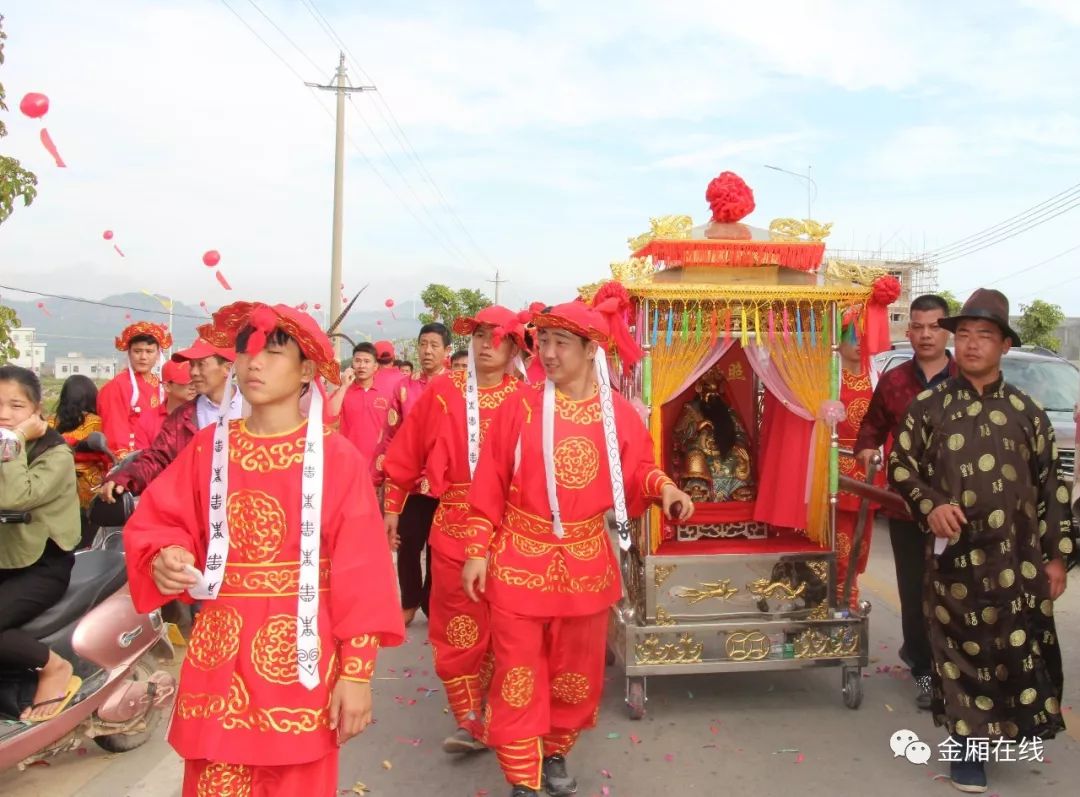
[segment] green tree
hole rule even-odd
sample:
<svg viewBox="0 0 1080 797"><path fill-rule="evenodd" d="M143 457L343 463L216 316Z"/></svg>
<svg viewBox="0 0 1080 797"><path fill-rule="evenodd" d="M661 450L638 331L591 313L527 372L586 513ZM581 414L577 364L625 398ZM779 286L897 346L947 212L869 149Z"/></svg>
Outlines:
<svg viewBox="0 0 1080 797"><path fill-rule="evenodd" d="M480 310L491 305L492 301L480 290L472 289L453 289L443 284L431 283L421 292L420 297L428 311L419 314L419 320L424 324L438 321L450 326L456 318L475 315ZM455 345L463 345L465 339L455 336Z"/></svg>
<svg viewBox="0 0 1080 797"><path fill-rule="evenodd" d="M6 362L16 358L21 354L15 346L10 332L21 325L15 310L6 306L0 305L0 362Z"/></svg>
<svg viewBox="0 0 1080 797"><path fill-rule="evenodd" d="M945 300L948 305L950 316L958 314L962 308L962 303L950 290L940 291L938 295Z"/></svg>
<svg viewBox="0 0 1080 797"><path fill-rule="evenodd" d="M0 223L4 222L14 210L15 200L21 198L25 207L29 206L37 195L37 178L35 174L21 167L20 161L0 154ZM4 16L0 13L0 65L4 64L4 41L7 37L3 29ZM0 83L0 111L8 111L5 101L5 91L2 83ZM0 120L0 138L7 135L6 125Z"/></svg>
<svg viewBox="0 0 1080 797"><path fill-rule="evenodd" d="M1060 340L1053 334L1064 321L1066 316L1059 305L1054 304L1038 299L1030 303L1021 305L1021 315L1018 325L1018 332L1024 344L1032 346L1041 346L1056 352L1060 346Z"/></svg>

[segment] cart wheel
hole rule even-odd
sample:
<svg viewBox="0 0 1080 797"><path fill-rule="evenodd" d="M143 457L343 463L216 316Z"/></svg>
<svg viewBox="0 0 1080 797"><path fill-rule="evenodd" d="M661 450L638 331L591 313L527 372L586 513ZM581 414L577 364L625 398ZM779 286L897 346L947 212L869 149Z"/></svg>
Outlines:
<svg viewBox="0 0 1080 797"><path fill-rule="evenodd" d="M629 715L632 720L640 720L645 716L646 712L645 705L646 701L644 679L639 677L628 679L627 688L627 702Z"/></svg>
<svg viewBox="0 0 1080 797"><path fill-rule="evenodd" d="M610 667L614 665L616 660L615 655L613 651L609 646L605 650L605 666Z"/></svg>
<svg viewBox="0 0 1080 797"><path fill-rule="evenodd" d="M860 707L863 697L863 690L861 668L844 668L842 676L842 695L844 704L849 708L854 710Z"/></svg>

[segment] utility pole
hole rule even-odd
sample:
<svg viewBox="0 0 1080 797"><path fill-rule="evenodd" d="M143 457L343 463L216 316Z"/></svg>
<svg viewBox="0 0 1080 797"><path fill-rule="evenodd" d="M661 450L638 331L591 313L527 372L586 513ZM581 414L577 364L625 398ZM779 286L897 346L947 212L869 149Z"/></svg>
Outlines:
<svg viewBox="0 0 1080 797"><path fill-rule="evenodd" d="M509 280L500 279L500 272L497 268L494 280L486 280L486 281L494 284L494 304L499 305L500 303L500 285L509 282Z"/></svg>
<svg viewBox="0 0 1080 797"><path fill-rule="evenodd" d="M343 192L345 125L345 97L351 93L375 90L375 86L360 86L354 87L347 84L345 58L343 51L339 56L339 64L336 71L336 81L332 84L304 83L309 87L336 93L336 120L334 194L330 304L329 318L338 318L342 309L342 245L343 223ZM341 346L341 338L334 338L333 343L336 357L340 358Z"/></svg>

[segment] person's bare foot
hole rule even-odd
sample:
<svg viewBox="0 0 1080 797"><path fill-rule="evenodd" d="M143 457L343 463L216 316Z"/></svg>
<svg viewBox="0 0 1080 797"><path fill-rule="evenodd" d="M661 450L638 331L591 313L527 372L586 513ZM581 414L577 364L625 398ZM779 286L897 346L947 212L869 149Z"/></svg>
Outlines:
<svg viewBox="0 0 1080 797"><path fill-rule="evenodd" d="M28 708L21 714L21 719L25 721L35 721L47 717L56 710L57 703L48 703L41 705L44 701L50 701L56 698L64 699L74 671L71 663L59 656L51 650L46 666L39 671L37 689L32 703L38 708Z"/></svg>

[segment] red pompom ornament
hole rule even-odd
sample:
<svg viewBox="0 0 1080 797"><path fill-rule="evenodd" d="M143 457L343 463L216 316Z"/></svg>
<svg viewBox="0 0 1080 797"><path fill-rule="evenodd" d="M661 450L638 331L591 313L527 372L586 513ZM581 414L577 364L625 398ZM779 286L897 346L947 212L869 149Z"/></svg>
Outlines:
<svg viewBox="0 0 1080 797"><path fill-rule="evenodd" d="M886 275L876 279L873 284L873 288L871 301L878 305L888 306L900 296L901 290L901 286L899 280L895 277L891 275Z"/></svg>
<svg viewBox="0 0 1080 797"><path fill-rule="evenodd" d="M711 181L707 187L706 198L712 211L712 220L721 223L731 223L738 222L754 210L755 204L753 193L743 179L733 172L725 171Z"/></svg>

